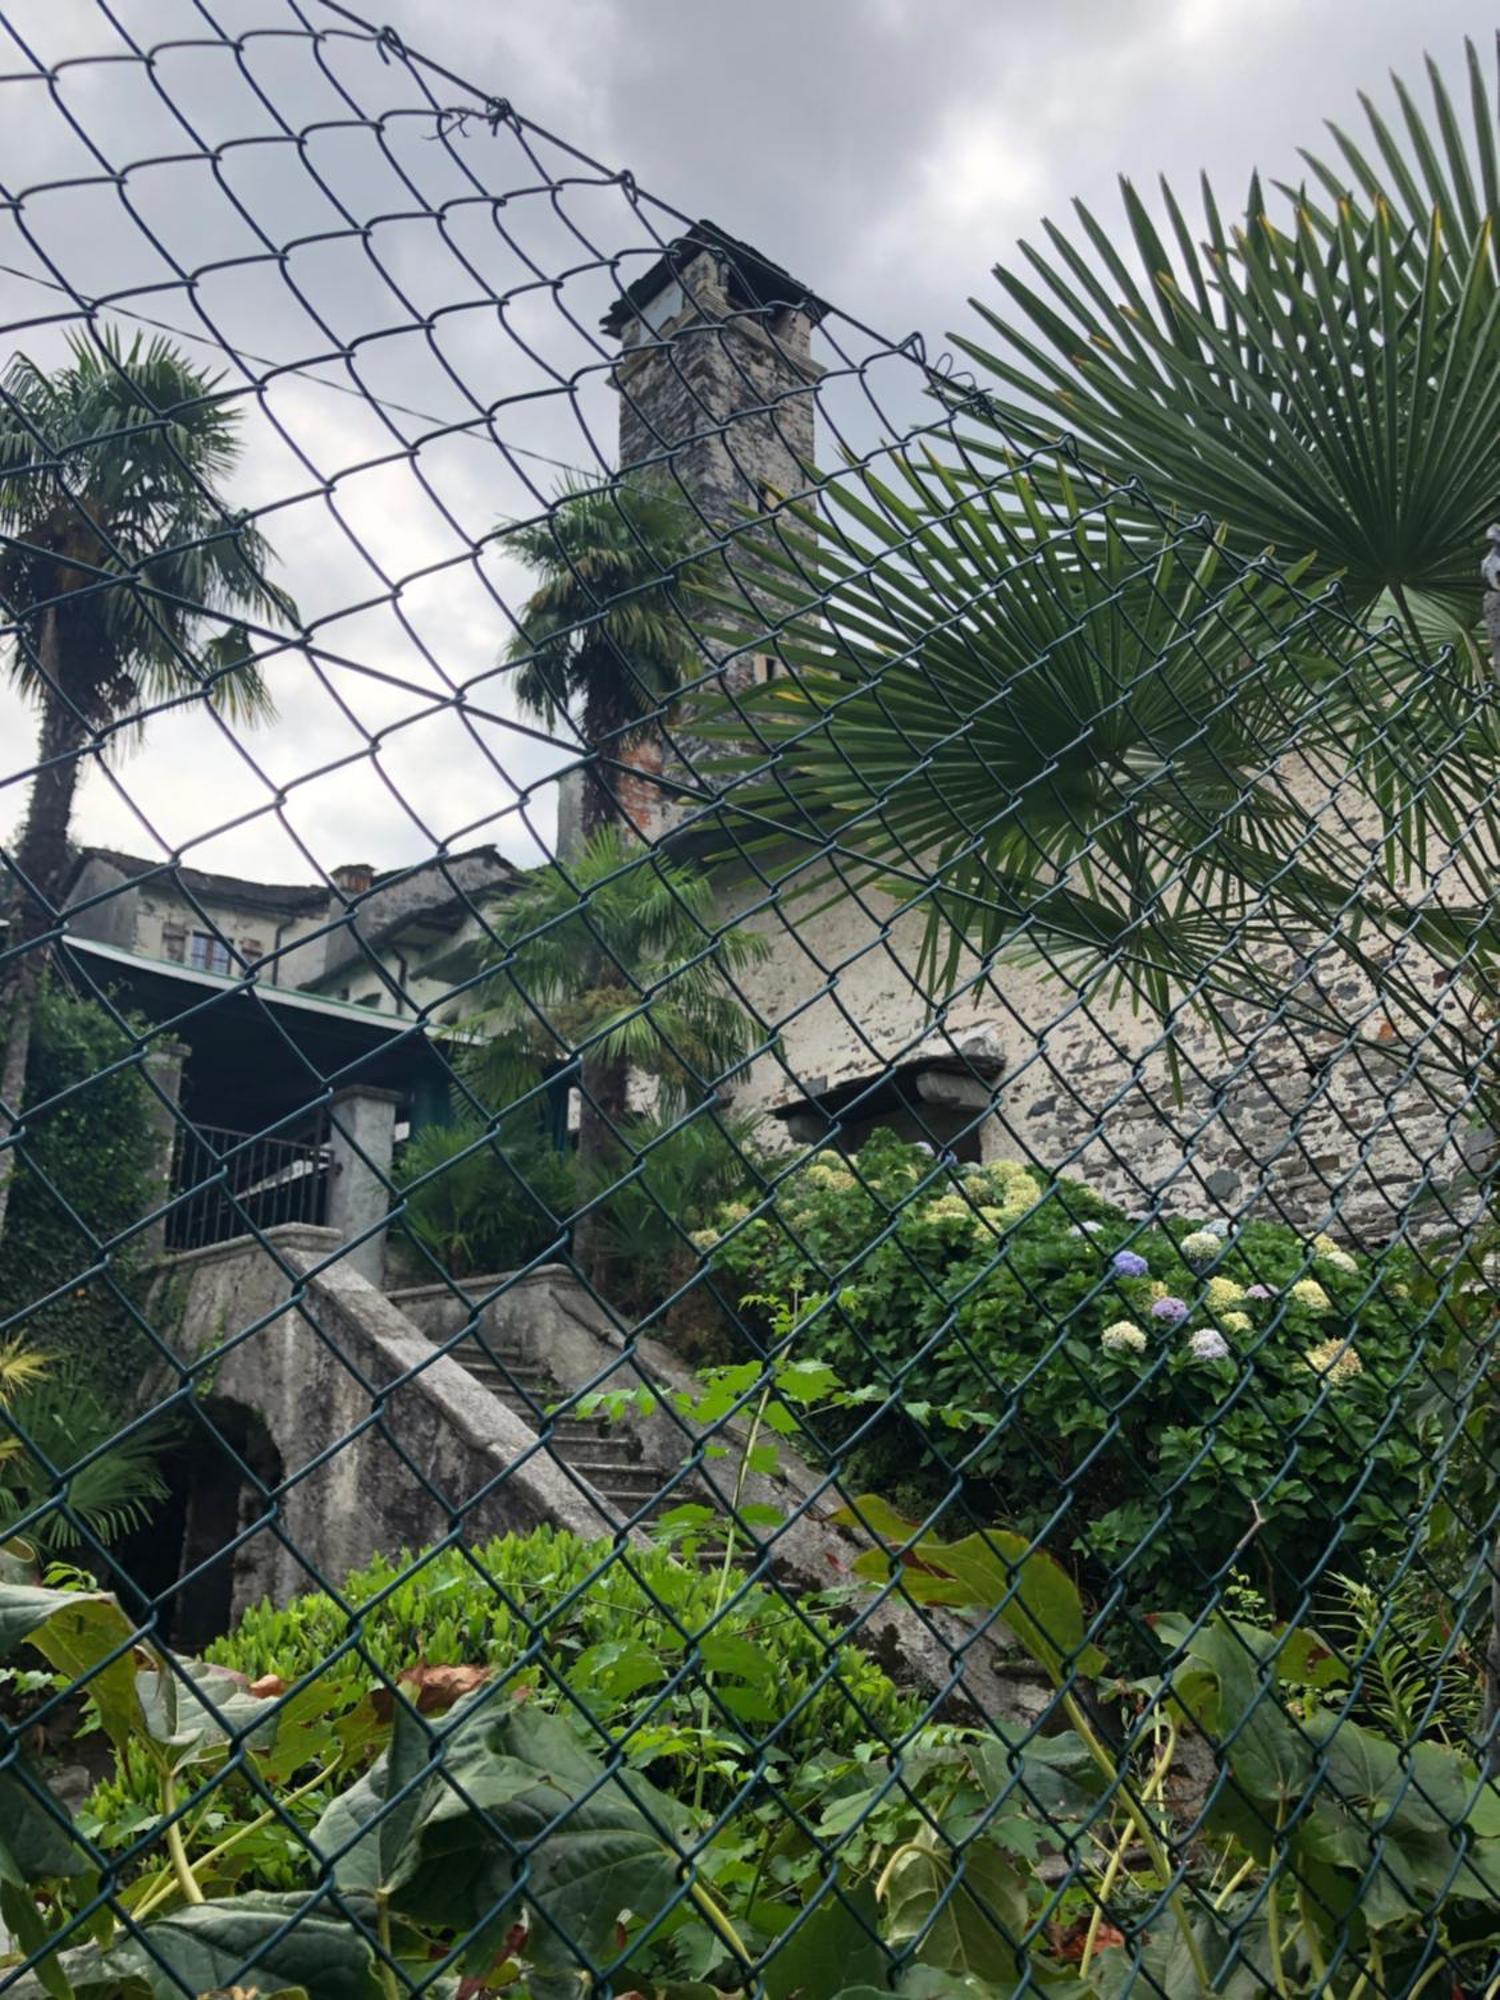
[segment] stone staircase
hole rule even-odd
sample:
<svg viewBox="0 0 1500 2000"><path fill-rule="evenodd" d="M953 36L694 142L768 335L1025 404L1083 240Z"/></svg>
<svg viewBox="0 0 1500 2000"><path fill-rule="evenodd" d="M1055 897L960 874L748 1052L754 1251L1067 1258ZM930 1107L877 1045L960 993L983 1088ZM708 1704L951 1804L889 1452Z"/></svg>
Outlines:
<svg viewBox="0 0 1500 2000"><path fill-rule="evenodd" d="M617 1523L634 1522L643 1528L651 1516L666 1512L691 1497L680 1486L667 1493L671 1470L646 1462L635 1447L602 1419L546 1415L568 1394L542 1367L511 1348L488 1348L472 1337L451 1350L470 1375L532 1429L545 1434L554 1455L590 1486Z"/></svg>

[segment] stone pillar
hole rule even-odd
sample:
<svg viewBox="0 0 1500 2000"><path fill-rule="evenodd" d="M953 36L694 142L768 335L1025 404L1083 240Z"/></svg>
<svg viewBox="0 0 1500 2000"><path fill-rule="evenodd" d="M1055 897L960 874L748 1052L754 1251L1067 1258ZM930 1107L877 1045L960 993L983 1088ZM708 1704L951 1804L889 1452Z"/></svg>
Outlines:
<svg viewBox="0 0 1500 2000"><path fill-rule="evenodd" d="M174 1190L174 1167L178 1137L182 1127L178 1110L181 1100L184 1063L191 1052L187 1045L174 1040L155 1043L146 1053L143 1061L148 1083L146 1115L154 1140L152 1183L153 1205L166 1202ZM166 1221L165 1214L153 1224L145 1239L151 1251L159 1255L165 1249Z"/></svg>
<svg viewBox="0 0 1500 2000"><path fill-rule="evenodd" d="M351 1245L342 1261L379 1289L384 1277L385 1221L391 1205L390 1182L397 1108L405 1101L400 1093L357 1084L337 1094L330 1104L329 1173L326 1223Z"/></svg>

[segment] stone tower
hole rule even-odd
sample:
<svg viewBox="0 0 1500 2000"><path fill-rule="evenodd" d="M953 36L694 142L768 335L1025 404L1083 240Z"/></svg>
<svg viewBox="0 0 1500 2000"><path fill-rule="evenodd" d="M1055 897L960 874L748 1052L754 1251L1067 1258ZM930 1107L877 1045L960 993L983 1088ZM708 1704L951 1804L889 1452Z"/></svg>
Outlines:
<svg viewBox="0 0 1500 2000"><path fill-rule="evenodd" d="M822 372L811 353L812 333L828 308L808 288L757 251L705 220L693 225L625 289L601 325L621 347L613 378L619 397L618 468L683 499L690 536L709 547L716 532L735 535L726 559L743 585L747 563L734 553L747 547L746 517L768 511L811 486L816 452L816 386ZM643 835L659 834L675 815L670 792L653 781L664 765L660 740L643 742L625 754L641 772L640 785L619 784L620 800ZM742 655L723 670L727 685L742 685L771 671L766 657ZM575 837L578 780L564 783L558 843L565 852Z"/></svg>
<svg viewBox="0 0 1500 2000"><path fill-rule="evenodd" d="M604 330L622 344L614 381L620 395L618 464L623 472L640 468L661 483L676 485L714 527L727 528L767 502L802 492L815 457L815 387L822 371L811 357L811 336L827 308L805 286L756 251L704 220L676 241L626 290L604 321Z"/></svg>

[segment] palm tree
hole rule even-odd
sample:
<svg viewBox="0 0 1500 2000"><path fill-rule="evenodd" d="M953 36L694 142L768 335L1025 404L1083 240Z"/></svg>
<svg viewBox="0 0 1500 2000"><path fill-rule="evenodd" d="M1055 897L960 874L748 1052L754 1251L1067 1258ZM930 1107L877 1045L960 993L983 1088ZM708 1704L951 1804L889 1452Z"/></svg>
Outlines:
<svg viewBox="0 0 1500 2000"><path fill-rule="evenodd" d="M1308 559L1310 580L1338 579L1356 618L1396 610L1420 648L1437 613L1472 626L1477 614L1477 556L1500 501L1500 195L1495 101L1472 43L1466 45L1471 139L1435 66L1428 64L1436 127L1429 131L1409 89L1395 83L1407 134L1404 146L1366 96L1367 146L1333 126L1335 161L1304 152L1312 186L1280 188L1286 212L1272 212L1259 177L1252 178L1239 224L1226 228L1220 203L1205 179L1200 243L1175 193L1163 183L1159 219L1127 181L1121 184L1134 268L1112 228L1078 205L1079 235L1045 224L1050 252L1022 244L1023 265L996 266L1007 309L973 301L1000 346L953 336L999 386L976 407L1020 443L1071 434L1092 466L1118 482L1142 482L1155 505L1222 523L1230 545L1250 558L1270 547L1283 562Z"/></svg>
<svg viewBox="0 0 1500 2000"><path fill-rule="evenodd" d="M56 921L67 867L73 802L85 750L106 747L154 705L196 697L244 721L266 716L271 708L243 620L295 618L294 606L264 576L272 552L257 528L229 507L220 490L239 460L239 416L217 391L218 378L198 369L166 339L137 337L127 348L107 329L90 338L70 335L70 360L50 373L22 354L11 360L0 396L0 610L14 630L8 672L40 711L40 741L29 805L10 864L15 886L12 971L6 981L7 1043L0 1079L0 1143L8 1137L23 1097L34 999L45 955L36 944ZM0 1148L0 1229L3 1223L15 1156Z"/></svg>
<svg viewBox="0 0 1500 2000"><path fill-rule="evenodd" d="M1213 1012L1236 1001L1296 1008L1272 948L1329 935L1358 962L1403 933L1453 963L1494 943L1479 853L1500 848L1487 776L1500 766L1496 725L1459 674L1436 678L1415 652L1367 642L1336 603L1308 596L1299 575L1236 559L1208 524L1159 525L1155 537L1063 460L981 485L961 469L900 458L898 482L864 471L828 486L818 534L782 532L785 599L802 590L777 639L796 673L726 701L699 726L717 744L721 863L748 856L784 899L879 885L928 924L918 983L935 995L978 976L1001 954L1039 960L1080 992L1104 978L1162 1019L1187 999ZM1465 846L1472 903L1406 904L1397 867L1343 837L1362 806L1383 814L1402 862L1415 864L1434 831ZM1401 958L1381 974L1387 991L1431 1015L1430 997ZM1294 751L1313 784L1291 783L1281 760ZM827 587L807 590L821 558Z"/></svg>
<svg viewBox="0 0 1500 2000"><path fill-rule="evenodd" d="M520 706L552 728L572 720L591 758L582 801L581 828L585 842L609 820L625 818L618 783L620 768L653 732L696 658L694 636L684 613L690 522L682 502L635 486L595 487L573 484L564 489L547 520L514 530L504 542L542 579L521 612L521 628L505 650L504 661L520 666L514 686Z"/></svg>
<svg viewBox="0 0 1500 2000"><path fill-rule="evenodd" d="M653 1080L658 1114L668 1116L706 1098L757 1047L756 1024L734 992L734 976L764 955L766 940L740 927L723 927L717 920L715 886L708 873L635 848L621 828L606 825L573 861L540 869L491 921L501 940L473 953L478 1011L464 1024L477 1038L465 1063L469 1083L496 1110L518 1102L543 1074L576 1061L581 1099L578 1160L582 1185L593 1186L629 1131L631 1073ZM577 1231L574 1255L596 1281L607 1255L591 1209Z"/></svg>
<svg viewBox="0 0 1500 2000"><path fill-rule="evenodd" d="M0 1344L0 1544L13 1537L22 1521L21 1538L35 1550L52 1555L89 1539L107 1544L141 1524L168 1492L157 1462L168 1437L159 1424L119 1437L120 1413L84 1379L77 1365L57 1370L47 1358L15 1339Z"/></svg>

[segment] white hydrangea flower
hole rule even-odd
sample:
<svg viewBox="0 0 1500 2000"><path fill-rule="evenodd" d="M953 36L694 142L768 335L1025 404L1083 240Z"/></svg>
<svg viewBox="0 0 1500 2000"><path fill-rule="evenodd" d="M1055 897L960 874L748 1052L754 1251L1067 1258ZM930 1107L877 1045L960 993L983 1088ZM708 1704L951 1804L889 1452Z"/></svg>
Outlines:
<svg viewBox="0 0 1500 2000"><path fill-rule="evenodd" d="M1308 1351L1303 1357L1304 1363L1333 1387L1338 1385L1363 1373L1363 1364L1353 1346L1346 1341L1331 1339Z"/></svg>
<svg viewBox="0 0 1500 2000"><path fill-rule="evenodd" d="M1223 1242L1217 1234L1205 1229L1192 1232L1180 1243L1181 1254L1192 1264L1206 1264L1216 1258L1224 1247Z"/></svg>
<svg viewBox="0 0 1500 2000"><path fill-rule="evenodd" d="M1315 1312L1325 1312L1331 1309L1332 1301L1323 1286L1313 1279L1304 1279L1292 1284L1288 1296L1294 1301Z"/></svg>
<svg viewBox="0 0 1500 2000"><path fill-rule="evenodd" d="M1218 1329L1208 1327L1196 1329L1189 1337L1188 1346L1195 1359L1212 1361L1229 1357L1231 1351L1227 1341Z"/></svg>
<svg viewBox="0 0 1500 2000"><path fill-rule="evenodd" d="M1146 1333L1134 1322L1122 1320L1113 1323L1104 1329L1100 1337L1101 1346L1109 1353L1144 1353L1148 1344Z"/></svg>

